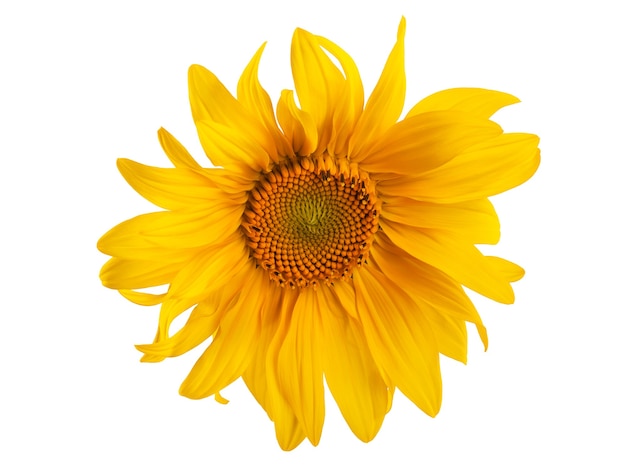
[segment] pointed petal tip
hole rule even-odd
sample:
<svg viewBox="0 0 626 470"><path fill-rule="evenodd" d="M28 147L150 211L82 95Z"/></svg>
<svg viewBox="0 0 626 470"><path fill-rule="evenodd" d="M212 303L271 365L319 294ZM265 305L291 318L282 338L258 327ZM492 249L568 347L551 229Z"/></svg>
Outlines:
<svg viewBox="0 0 626 470"><path fill-rule="evenodd" d="M228 404L230 400L227 399L222 396L220 392L216 392L214 396L215 401L223 405L224 405Z"/></svg>
<svg viewBox="0 0 626 470"><path fill-rule="evenodd" d="M193 64L189 66L188 71L188 76L190 77L198 73L202 72L207 69L201 65L197 64Z"/></svg>
<svg viewBox="0 0 626 470"><path fill-rule="evenodd" d="M118 158L116 161L116 165L121 174L123 175L125 170L127 170L132 163L133 162L129 159L125 158Z"/></svg>
<svg viewBox="0 0 626 470"><path fill-rule="evenodd" d="M405 35L406 29L406 20L405 16L402 16L398 27L397 39L399 40L403 40Z"/></svg>

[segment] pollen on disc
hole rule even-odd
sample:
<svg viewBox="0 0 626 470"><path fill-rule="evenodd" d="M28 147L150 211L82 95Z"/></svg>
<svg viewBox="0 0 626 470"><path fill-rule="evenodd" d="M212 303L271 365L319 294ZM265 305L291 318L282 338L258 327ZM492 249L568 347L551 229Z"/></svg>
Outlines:
<svg viewBox="0 0 626 470"><path fill-rule="evenodd" d="M260 179L250 194L242 225L252 255L260 266L268 272L271 279L283 286L296 287L315 286L321 282L328 283L349 277L354 268L362 264L367 258L371 242L378 226L379 203L367 175L348 165L338 165L327 157L314 159L309 157L277 165Z"/></svg>

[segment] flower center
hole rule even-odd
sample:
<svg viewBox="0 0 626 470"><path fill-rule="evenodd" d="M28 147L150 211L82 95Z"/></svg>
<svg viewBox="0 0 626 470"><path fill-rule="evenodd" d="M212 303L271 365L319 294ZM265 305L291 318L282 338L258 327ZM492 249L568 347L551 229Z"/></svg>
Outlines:
<svg viewBox="0 0 626 470"><path fill-rule="evenodd" d="M263 268L268 271L270 278L278 282L281 286L302 287L349 277L353 269L366 259L374 234L378 227L379 204L368 176L359 170L355 164L350 165L344 160L337 162L328 157L312 158L307 157L279 164L262 177L250 194L242 224L252 255Z"/></svg>

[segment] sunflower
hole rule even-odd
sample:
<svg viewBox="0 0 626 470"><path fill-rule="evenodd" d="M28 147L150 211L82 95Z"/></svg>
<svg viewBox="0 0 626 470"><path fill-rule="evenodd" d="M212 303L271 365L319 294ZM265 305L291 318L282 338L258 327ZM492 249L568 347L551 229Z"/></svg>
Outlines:
<svg viewBox="0 0 626 470"><path fill-rule="evenodd" d="M161 305L155 342L137 346L147 363L183 354L212 338L180 388L181 395L195 399L212 396L224 403L219 391L240 377L274 423L277 441L284 450L294 449L305 437L317 446L325 417L324 380L352 432L363 441L371 441L380 428L396 388L429 416L439 413L442 395L439 354L466 363L467 322L474 324L486 349L487 332L463 286L501 303L513 303L514 295L510 283L524 276L521 267L498 257L484 256L474 245L498 243L500 222L488 197L519 185L532 176L539 164L538 138L532 134L506 133L489 117L500 108L519 101L507 93L474 88L447 89L419 101L401 120L405 91L404 52L405 19L401 20L395 45L366 104L359 71L350 56L330 40L297 28L292 39L291 62L296 91L283 90L274 112L270 98L258 81L258 67L264 45L257 51L239 79L236 99L209 70L194 64L188 72L191 109L201 143L212 165L202 166L164 128L159 130L160 143L174 168L156 168L125 159L117 161L121 174L139 194L164 210L137 216L114 227L99 240L98 249L112 257L100 271L102 283L138 305ZM187 322L176 333L170 330L173 319L189 311Z"/></svg>

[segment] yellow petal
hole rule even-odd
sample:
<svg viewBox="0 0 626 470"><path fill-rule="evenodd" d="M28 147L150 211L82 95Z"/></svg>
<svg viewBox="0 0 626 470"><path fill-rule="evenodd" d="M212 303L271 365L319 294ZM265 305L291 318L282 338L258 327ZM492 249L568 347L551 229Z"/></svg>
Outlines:
<svg viewBox="0 0 626 470"><path fill-rule="evenodd" d="M293 34L291 53L291 65L297 95L303 111L309 113L315 122L318 135L318 149L325 150L333 132L333 118L336 107L344 91L345 81L343 75L320 46L317 37L299 28Z"/></svg>
<svg viewBox="0 0 626 470"><path fill-rule="evenodd" d="M158 168L145 165L126 159L118 159L117 163L119 171L129 184L142 196L159 207L172 210L179 209L186 209L191 206L208 205L217 200L227 198L227 194L220 190L212 187L212 182L193 169L179 168ZM236 198L229 196L229 200L243 204L248 200L244 192Z"/></svg>
<svg viewBox="0 0 626 470"><path fill-rule="evenodd" d="M178 273L187 261L172 262L171 260L163 259L147 261L148 260L130 260L117 258L113 258L104 264L100 272L100 278L104 286L113 289L138 289L163 285L168 284Z"/></svg>
<svg viewBox="0 0 626 470"><path fill-rule="evenodd" d="M194 159L180 142L171 135L168 131L161 127L158 132L158 137L162 148L171 162L178 168L201 169L200 165Z"/></svg>
<svg viewBox="0 0 626 470"><path fill-rule="evenodd" d="M153 306L161 303L165 296L165 293L161 294L155 294L133 291L135 290L120 289L119 292L123 296L128 300L139 305L148 306Z"/></svg>
<svg viewBox="0 0 626 470"><path fill-rule="evenodd" d="M281 325L281 312L285 306L290 304L289 298L294 295L294 291L284 289L272 283L269 287L265 307L261 317L262 325L255 353L250 363L242 376L248 388L275 424L276 434L279 444L283 450L291 450L301 443L305 435L293 411L280 392L277 383L274 367L268 367L268 362L275 363L275 358L270 353L270 346L275 338L278 345L282 343L286 325Z"/></svg>
<svg viewBox="0 0 626 470"><path fill-rule="evenodd" d="M466 325L464 321L437 311L422 304L419 310L426 316L429 325L434 335L437 345L439 351L446 356L465 364L467 363L467 334Z"/></svg>
<svg viewBox="0 0 626 470"><path fill-rule="evenodd" d="M233 172L238 176L254 179L261 170L267 170L269 166L269 155L250 135L242 131L217 122L207 120L196 122L201 144L207 155L214 164Z"/></svg>
<svg viewBox="0 0 626 470"><path fill-rule="evenodd" d="M220 244L214 244L197 254L177 275L172 281L166 297L167 301L181 300L188 304L185 309L202 300L211 292L220 288L234 276L240 273L243 268L248 269L252 264L249 260L249 251L242 234L236 233L225 240Z"/></svg>
<svg viewBox="0 0 626 470"><path fill-rule="evenodd" d="M497 124L485 119L476 118L469 114L455 111L434 111L404 120L394 125L366 152L359 157L361 167L370 172L393 173L415 175L437 168L451 160L469 147L501 134L502 130Z"/></svg>
<svg viewBox="0 0 626 470"><path fill-rule="evenodd" d="M280 388L295 414L307 437L313 445L317 445L321 436L325 410L321 352L322 344L320 340L320 310L316 292L312 289L302 289L293 309L291 320L285 335L283 343L278 356L278 380Z"/></svg>
<svg viewBox="0 0 626 470"><path fill-rule="evenodd" d="M375 361L389 376L393 383L412 401L428 415L435 416L441 407L442 388L437 345L427 321L407 295L374 269L367 267L354 271L354 279L359 315L363 325L364 334Z"/></svg>
<svg viewBox="0 0 626 470"><path fill-rule="evenodd" d="M377 84L374 89L356 126L351 140L349 153L352 160L358 162L365 156L363 152L370 143L374 142L390 127L397 121L403 111L406 86L406 81L404 63L404 39L406 27L406 22L403 16L398 29L397 41L390 54Z"/></svg>
<svg viewBox="0 0 626 470"><path fill-rule="evenodd" d="M391 240L395 244L416 258L421 260L442 271L469 288L485 296L502 303L509 304L514 302L514 294L508 280L493 268L491 264L472 243L453 236L445 232L431 229L418 229L394 222L381 220L380 224L384 232Z"/></svg>
<svg viewBox="0 0 626 470"><path fill-rule="evenodd" d="M400 195L418 200L444 203L452 203L478 199L491 196L513 188L528 180L537 170L540 160L540 153L537 147L539 140L534 134L503 134L466 150L451 161L431 171L415 177L403 177L382 181L376 186L383 194Z"/></svg>
<svg viewBox="0 0 626 470"><path fill-rule="evenodd" d="M359 72L357 67L353 60L345 51L335 44L327 39L317 35L315 38L322 47L336 58L342 68L343 74L345 77L345 83L340 93L336 95L335 111L333 119L333 134L328 145L328 150L331 155L345 156L348 151L348 145L355 126L363 110L364 98L364 92Z"/></svg>
<svg viewBox="0 0 626 470"><path fill-rule="evenodd" d="M440 204L417 201L407 198L383 195L384 203L380 214L384 219L397 222L415 227L430 228L447 231L464 238L473 243L488 244L494 244L498 242L500 235L500 226L498 217L492 204L488 199L482 199L451 204Z"/></svg>
<svg viewBox="0 0 626 470"><path fill-rule="evenodd" d="M198 360L180 388L181 395L195 399L203 398L215 394L241 376L251 360L256 347L256 343L260 329L260 312L265 302L269 279L262 270L257 269L250 272L250 279L237 301L220 322L219 329L212 343Z"/></svg>
<svg viewBox="0 0 626 470"><path fill-rule="evenodd" d="M347 314L356 319L359 317L356 310L356 296L353 284L348 281L344 282L338 282L333 284L332 290L337 300L341 305Z"/></svg>
<svg viewBox="0 0 626 470"><path fill-rule="evenodd" d="M197 346L214 334L222 317L221 312L217 311L216 305L212 302L204 302L197 305L193 310L184 326L172 336L161 339L160 337L152 344L136 345L137 349L145 354L141 362L156 362L168 357L175 357L185 353Z"/></svg>
<svg viewBox="0 0 626 470"><path fill-rule="evenodd" d="M318 137L316 123L311 115L296 106L292 90L283 90L277 105L277 118L288 141L297 155L304 156L312 154L318 145Z"/></svg>
<svg viewBox="0 0 626 470"><path fill-rule="evenodd" d="M497 257L491 256L487 256L487 261L491 264L492 268L501 274L505 278L510 282L515 282L519 280L524 276L525 272L523 268L508 260Z"/></svg>
<svg viewBox="0 0 626 470"><path fill-rule="evenodd" d="M277 161L278 156L288 156L292 154L292 150L277 125L270 97L260 84L258 78L258 67L265 44L265 42L257 51L243 72L238 83L237 92L237 99L251 114L256 116L259 122L262 123L268 134L272 138L277 153L269 153L272 160Z"/></svg>
<svg viewBox="0 0 626 470"><path fill-rule="evenodd" d="M425 302L430 305L437 311L460 320L474 323L477 329L486 350L488 345L487 332L476 309L459 282L454 280L443 272L411 256L405 251L394 245L385 234L379 233L371 249L370 260L396 285L403 290L421 307Z"/></svg>
<svg viewBox="0 0 626 470"><path fill-rule="evenodd" d="M282 300L277 310L278 322L275 333L268 346L266 359L267 411L274 422L276 437L282 450L292 450L304 439L305 433L302 426L299 422L292 407L281 390L279 375L280 375L279 357L288 331L294 307L300 294L298 290L282 289Z"/></svg>
<svg viewBox="0 0 626 470"><path fill-rule="evenodd" d="M142 259L159 261L165 259L171 262L184 261L195 253L189 249L194 250L217 243L220 243L237 231L245 205L231 205L227 200L225 205L217 205L202 210L188 211L158 212L139 215L122 223L109 230L98 242L98 249L108 255L131 259Z"/></svg>
<svg viewBox="0 0 626 470"><path fill-rule="evenodd" d="M243 178L236 175L229 171L222 168L202 168L202 176L211 181L214 187L221 190L229 195L232 195L234 200L238 200L241 195L249 191L254 187L255 181L248 178Z"/></svg>
<svg viewBox="0 0 626 470"><path fill-rule="evenodd" d="M187 264L182 267L171 281L169 289L161 307L158 327L157 340L167 337L171 322L179 315L194 305L206 299L211 293L220 289L232 288L233 284L240 289L243 281L236 278L247 275L254 266L248 259L249 251L238 233L224 242L210 247L196 254Z"/></svg>
<svg viewBox="0 0 626 470"><path fill-rule="evenodd" d="M519 99L509 94L497 91L478 88L454 88L437 92L425 98L415 105L407 114L406 118L423 113L434 111L447 110L454 110L466 112L482 118L489 119L495 112L503 107L519 102Z"/></svg>
<svg viewBox="0 0 626 470"><path fill-rule="evenodd" d="M241 283L247 281L244 272L232 278L230 283L218 290L210 292L204 300L198 303L192 312L185 326L170 338L169 328L171 321L184 310L175 312L166 306L162 306L159 319L159 326L152 345L144 345L141 350L145 353L141 360L143 362L157 362L166 358L169 354L174 355L178 352L183 353L185 349L193 347L206 339L214 333L219 322L233 300L239 296Z"/></svg>
<svg viewBox="0 0 626 470"><path fill-rule="evenodd" d="M208 121L217 123L230 129L232 133L246 136L264 149L265 153L269 155L276 155L277 151L274 141L259 119L249 112L241 103L236 100L213 73L200 65L192 65L189 70L188 78L189 84L189 95L193 118L196 124L200 121Z"/></svg>
<svg viewBox="0 0 626 470"><path fill-rule="evenodd" d="M272 341L278 332L280 324L280 313L285 291L274 283L271 283L266 297L266 305L260 320L262 325L255 353L248 367L242 376L248 388L259 403L265 410L270 418L272 419L271 401L269 395L267 360L269 348Z"/></svg>
<svg viewBox="0 0 626 470"><path fill-rule="evenodd" d="M363 335L362 328L358 322L344 313L342 308L327 286L322 286L318 291L322 313L323 369L328 386L344 418L356 436L364 442L370 442L379 430L387 410L388 390L375 364Z"/></svg>

